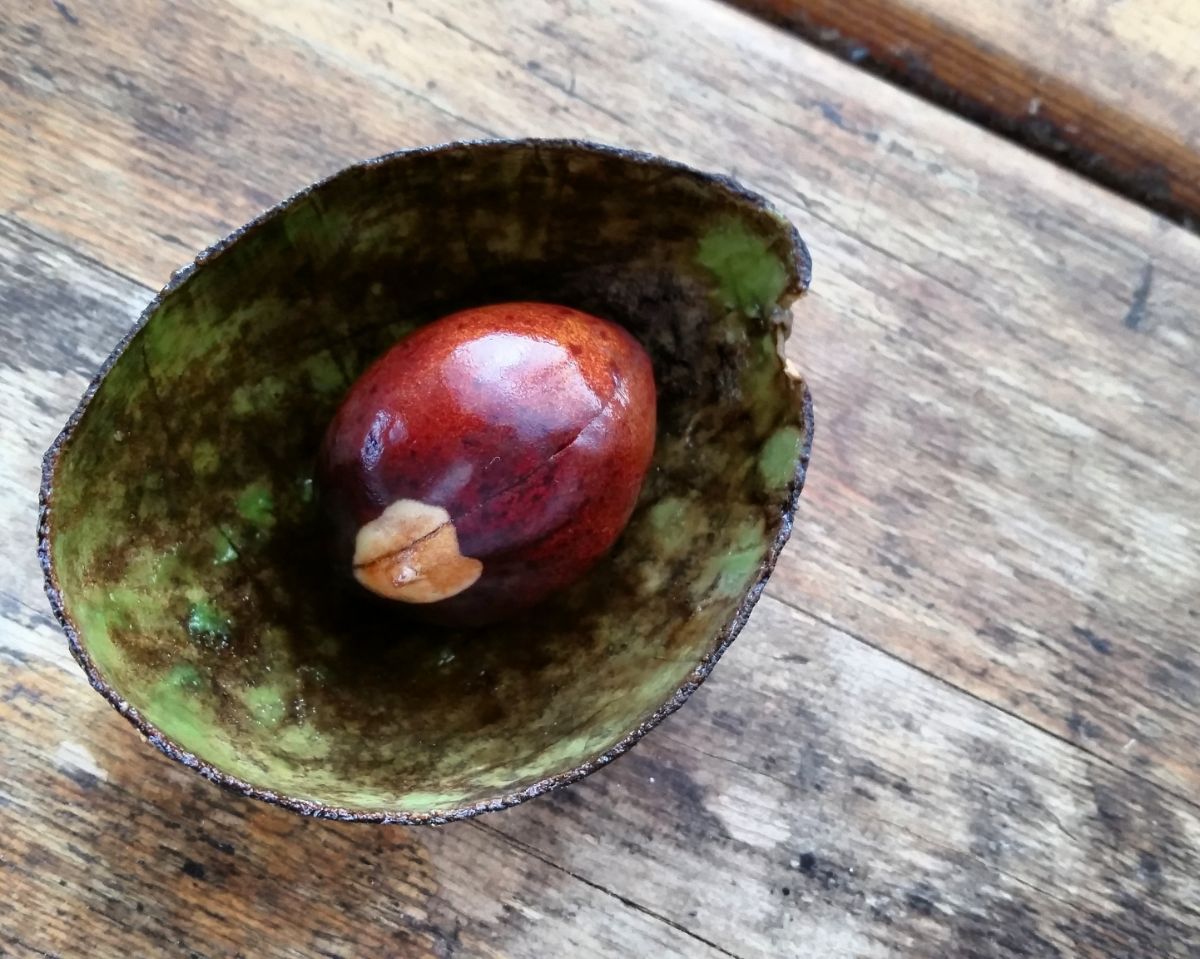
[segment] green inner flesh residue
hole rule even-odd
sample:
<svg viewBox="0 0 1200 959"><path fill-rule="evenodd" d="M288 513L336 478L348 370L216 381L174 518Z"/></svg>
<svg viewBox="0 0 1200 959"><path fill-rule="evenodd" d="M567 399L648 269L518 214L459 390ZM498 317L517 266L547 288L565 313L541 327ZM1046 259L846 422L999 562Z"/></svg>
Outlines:
<svg viewBox="0 0 1200 959"><path fill-rule="evenodd" d="M776 344L777 303L800 292L786 228L775 216L687 174L561 147L534 150L473 146L372 166L335 179L211 259L166 298L103 381L57 463L51 515L53 563L67 612L99 674L147 720L185 751L251 785L288 796L356 810L427 814L491 800L590 763L654 714L709 659L768 557L806 438L799 389L785 376ZM508 299L559 301L623 322L645 344L655 363L660 428L654 462L635 513L617 545L580 584L530 614L471 635L416 625L395 608L373 604L329 568L311 475L320 436L350 382L403 333L462 306Z"/></svg>
<svg viewBox="0 0 1200 959"><path fill-rule="evenodd" d="M180 663L171 667L167 673L164 682L170 687L197 693L202 687L203 681L200 673L195 666L189 663Z"/></svg>
<svg viewBox="0 0 1200 959"><path fill-rule="evenodd" d="M223 615L208 601L199 600L192 603L189 608L186 623L187 632L193 641L212 648L222 648L230 642L233 624L229 618Z"/></svg>
<svg viewBox="0 0 1200 959"><path fill-rule="evenodd" d="M233 391L231 398L231 408L234 414L241 416L251 415L257 411L277 407L287 390L286 384L276 376L267 376L257 384L240 386Z"/></svg>
<svg viewBox="0 0 1200 959"><path fill-rule="evenodd" d="M237 512L252 526L261 531L269 530L274 523L274 500L269 486L263 483L256 483L244 489L237 498L236 505Z"/></svg>
<svg viewBox="0 0 1200 959"><path fill-rule="evenodd" d="M288 713L288 701L292 694L289 688L281 684L268 684L264 685L249 687L241 691L240 698L253 718L258 722L270 727L277 727Z"/></svg>
<svg viewBox="0 0 1200 959"><path fill-rule="evenodd" d="M192 456L192 465L195 472L200 475L210 475L218 470L220 463L219 453L214 443L206 440L201 440L194 445Z"/></svg>
<svg viewBox="0 0 1200 959"><path fill-rule="evenodd" d="M213 563L219 565L230 563L237 559L238 555L237 551L229 537L222 530L212 530L211 535Z"/></svg>
<svg viewBox="0 0 1200 959"><path fill-rule="evenodd" d="M788 283L788 274L784 265L762 236L750 229L740 220L728 219L711 228L700 240L697 261L714 274L717 282L717 292L726 308L757 316L766 315L781 296Z"/></svg>
<svg viewBox="0 0 1200 959"><path fill-rule="evenodd" d="M705 598L713 595L724 597L740 595L750 584L766 555L767 545L761 520L748 516L739 520L729 517L722 526L723 534L705 566L705 575L695 583L695 594L697 602L702 602Z"/></svg>
<svg viewBox="0 0 1200 959"><path fill-rule="evenodd" d="M794 479L798 460L803 442L803 434L799 428L787 425L772 434L762 448L758 460L758 468L762 478L769 488L781 489L788 486Z"/></svg>
<svg viewBox="0 0 1200 959"><path fill-rule="evenodd" d="M340 395L349 385L344 374L329 351L322 351L305 362L303 370L312 389L322 393Z"/></svg>
<svg viewBox="0 0 1200 959"><path fill-rule="evenodd" d="M656 536L665 547L674 551L686 546L695 528L689 524L703 522L702 510L695 508L688 498L668 496L661 499L652 506L647 518Z"/></svg>

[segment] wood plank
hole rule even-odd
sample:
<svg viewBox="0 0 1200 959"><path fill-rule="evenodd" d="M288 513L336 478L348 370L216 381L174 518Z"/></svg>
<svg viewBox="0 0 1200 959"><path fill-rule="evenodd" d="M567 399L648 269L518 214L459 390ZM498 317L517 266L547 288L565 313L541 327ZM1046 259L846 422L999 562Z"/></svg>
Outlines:
<svg viewBox="0 0 1200 959"><path fill-rule="evenodd" d="M800 225L815 251L816 281L790 349L817 392L818 438L800 529L771 586L773 594L1100 756L1190 796L1200 780L1192 745L1200 735L1200 660L1195 649L1200 529L1197 502L1200 347L1194 322L1198 238L727 8L662 0L646 5L570 6L534 2L515 20L478 1L382 14L375 4L305 1L189 8L129 5L101 21L14 10L4 37L12 81L0 149L21 161L0 169L0 185L15 216L150 284L160 282L181 256L265 203L352 158L408 143L488 132L578 134L659 150L708 168L728 169L768 192ZM604 49L623 52L623 70L611 71Z"/></svg>
<svg viewBox="0 0 1200 959"><path fill-rule="evenodd" d="M1 434L4 492L0 499L0 564L17 574L0 588L0 730L0 821L8 894L0 910L0 948L70 954L86 928L96 956L184 951L203 956L233 955L254 941L256 950L298 955L643 955L657 947L674 956L1114 956L1134 943L1154 956L1186 956L1189 942L1200 941L1200 815L1184 802L962 694L771 597L698 697L625 760L564 793L473 823L429 831L318 824L222 793L153 753L86 685L41 612L36 564L28 546L39 455L86 381L95 343L108 343L150 291L0 220L0 311L7 331L0 404L36 417Z"/></svg>
<svg viewBox="0 0 1200 959"><path fill-rule="evenodd" d="M957 3L952 0L731 0L739 6L789 28L805 38L1045 154L1114 189L1195 228L1200 221L1200 9L1191 0L1127 0L1118 4L1087 0L1020 0L1008 3Z"/></svg>

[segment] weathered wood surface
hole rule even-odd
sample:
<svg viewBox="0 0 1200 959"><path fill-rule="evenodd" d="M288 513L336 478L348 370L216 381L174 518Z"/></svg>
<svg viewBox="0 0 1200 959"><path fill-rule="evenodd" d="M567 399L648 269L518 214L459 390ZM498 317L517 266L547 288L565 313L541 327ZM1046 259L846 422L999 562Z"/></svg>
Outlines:
<svg viewBox="0 0 1200 959"><path fill-rule="evenodd" d="M0 954L130 954L459 955L614 954L902 956L1188 956L1200 942L1200 815L1192 797L1198 784L1200 455L1197 238L731 10L695 2L524 4L518 17L483 4L252 3L170 7L130 2L97 16L68 5L27 10L8 0L0 14L0 404L0 658L0 869ZM811 242L818 272L790 350L817 392L818 442L796 537L749 629L694 701L624 760L563 794L441 831L378 830L308 822L223 795L151 753L81 680L47 614L31 547L38 459L101 357L155 286L191 252L285 193L351 159L403 145L485 133L581 135L648 148L739 176L775 197Z"/></svg>
<svg viewBox="0 0 1200 959"><path fill-rule="evenodd" d="M945 0L731 0L738 4L987 126L1058 159L1084 174L1194 227L1200 224L1200 6L1191 0L1020 0L1004 3Z"/></svg>

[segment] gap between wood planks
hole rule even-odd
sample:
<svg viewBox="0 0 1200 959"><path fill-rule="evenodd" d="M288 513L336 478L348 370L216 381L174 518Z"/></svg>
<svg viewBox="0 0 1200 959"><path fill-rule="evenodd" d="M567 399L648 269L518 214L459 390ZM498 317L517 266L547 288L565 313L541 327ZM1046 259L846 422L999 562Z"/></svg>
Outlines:
<svg viewBox="0 0 1200 959"><path fill-rule="evenodd" d="M1021 59L1021 53L973 34L949 14L943 19L908 3L886 4L878 0L852 0L834 5L826 0L722 0L792 33L802 40L935 105L1046 158L1117 195L1164 216L1179 225L1200 234L1200 158L1184 143L1139 117L1136 102L1123 109L1077 84ZM1187 109L1187 86L1163 92L1168 105L1180 98L1179 110ZM1134 83L1134 78L1104 76L1106 80ZM1064 48L1075 39L1082 46L1082 37L1063 36ZM1163 60L1181 73L1186 66L1167 59ZM1128 63L1106 68L1117 74ZM1072 47L1063 54L1076 57L1080 52ZM1122 38L1110 38L1118 48Z"/></svg>
<svg viewBox="0 0 1200 959"><path fill-rule="evenodd" d="M556 862L531 845L510 835L485 821L477 819L470 822L473 827L500 840L508 845L583 884L616 900L625 906L633 909L689 937L731 959L742 959L738 955L703 937L667 917L652 910L640 903L605 887Z"/></svg>

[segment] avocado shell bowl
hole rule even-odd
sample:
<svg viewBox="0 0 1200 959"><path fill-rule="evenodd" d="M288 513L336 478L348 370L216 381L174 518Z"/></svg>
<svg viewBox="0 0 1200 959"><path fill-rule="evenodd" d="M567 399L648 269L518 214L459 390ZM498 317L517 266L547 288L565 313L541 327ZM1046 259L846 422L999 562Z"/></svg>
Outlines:
<svg viewBox="0 0 1200 959"><path fill-rule="evenodd" d="M171 279L103 367L45 458L38 544L51 604L93 686L162 751L225 787L314 816L376 822L437 823L503 808L584 776L619 755L689 697L744 625L789 534L811 446L811 405L803 383L781 358L791 303L808 286L809 256L794 229L762 199L732 182L650 156L573 141L490 141L411 150L354 165L286 200L206 251ZM371 361L409 331L460 308L510 300L559 302L623 324L648 349L659 392L655 455L634 514L614 548L579 582L519 617L472 632L415 624L400 605L373 600L327 563L311 472L323 431L348 388Z"/></svg>

